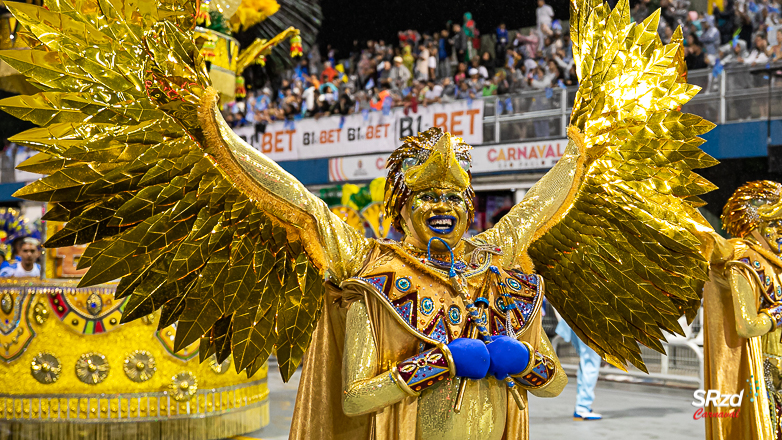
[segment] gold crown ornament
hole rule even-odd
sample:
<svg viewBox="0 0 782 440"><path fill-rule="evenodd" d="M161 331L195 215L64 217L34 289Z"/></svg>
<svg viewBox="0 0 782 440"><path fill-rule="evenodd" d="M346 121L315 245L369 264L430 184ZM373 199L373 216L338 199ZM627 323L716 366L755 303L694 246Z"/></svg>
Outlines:
<svg viewBox="0 0 782 440"><path fill-rule="evenodd" d="M157 329L158 314L120 325L121 315L128 299L114 300L116 285L110 284L78 289L76 280L0 279L0 281L0 432L12 432L19 438L43 438L136 439L142 431L147 439L180 438L184 432L191 439L224 438L257 430L269 423L267 372L265 365L249 380L245 372L235 373L230 357L219 363L213 355L203 363L199 362L199 341L177 352L173 350L175 325Z"/></svg>

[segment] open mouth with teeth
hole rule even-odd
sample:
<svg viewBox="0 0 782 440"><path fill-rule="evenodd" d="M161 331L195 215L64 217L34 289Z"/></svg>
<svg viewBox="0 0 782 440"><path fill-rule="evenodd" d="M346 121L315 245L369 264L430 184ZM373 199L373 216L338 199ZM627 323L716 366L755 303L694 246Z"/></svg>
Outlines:
<svg viewBox="0 0 782 440"><path fill-rule="evenodd" d="M448 234L452 232L456 226L457 220L454 216L445 216L439 215L431 217L427 220L427 224L432 231L439 234Z"/></svg>

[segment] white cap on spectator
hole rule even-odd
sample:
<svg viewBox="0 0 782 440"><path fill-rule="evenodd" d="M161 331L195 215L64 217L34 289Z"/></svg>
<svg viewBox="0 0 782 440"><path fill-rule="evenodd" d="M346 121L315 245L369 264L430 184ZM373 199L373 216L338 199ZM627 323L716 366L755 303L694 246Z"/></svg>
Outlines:
<svg viewBox="0 0 782 440"><path fill-rule="evenodd" d="M401 63L403 62L403 58L398 56L394 57L393 61L397 63Z"/></svg>
<svg viewBox="0 0 782 440"><path fill-rule="evenodd" d="M475 68L470 68L468 71L469 76L475 75L479 74L479 71Z"/></svg>
<svg viewBox="0 0 782 440"><path fill-rule="evenodd" d="M534 69L537 67L537 63L532 59L529 58L524 61L525 68L526 66L527 70L530 70Z"/></svg>
<svg viewBox="0 0 782 440"><path fill-rule="evenodd" d="M266 94L271 95L272 92L270 88L266 87L265 86L262 90L263 93Z"/></svg>
<svg viewBox="0 0 782 440"><path fill-rule="evenodd" d="M711 26L714 26L715 21L714 16L710 15L705 15L704 19L706 23L707 23Z"/></svg>
<svg viewBox="0 0 782 440"><path fill-rule="evenodd" d="M298 87L294 87L296 88L293 88L293 94L296 95L300 94L301 92L301 91Z"/></svg>

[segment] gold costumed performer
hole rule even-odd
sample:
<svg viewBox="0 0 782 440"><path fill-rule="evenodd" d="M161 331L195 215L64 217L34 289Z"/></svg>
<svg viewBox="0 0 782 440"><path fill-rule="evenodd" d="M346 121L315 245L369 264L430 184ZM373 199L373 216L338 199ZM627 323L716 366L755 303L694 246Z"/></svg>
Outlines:
<svg viewBox="0 0 782 440"><path fill-rule="evenodd" d="M782 271L782 184L770 181L756 181L747 183L736 190L723 209L722 220L724 228L735 238L728 241L721 264L712 264L711 278L704 291L704 320L705 390L715 390L723 394L742 394L741 406L737 408L706 406L705 411L714 412L739 410L736 417L706 417L706 437L710 440L744 439L749 440L781 439L782 435L782 334L779 327L782 322L782 284L779 277Z"/></svg>
<svg viewBox="0 0 782 440"><path fill-rule="evenodd" d="M574 103L565 156L495 227L469 240L462 238L473 214L469 145L436 128L409 138L392 154L385 194L386 212L404 233L403 241L370 240L342 221L292 176L243 141L225 124L215 103L218 98L192 40L192 8L182 0L139 1L140 13L116 0L100 0L96 7L36 9L33 15L10 7L38 45L35 66L24 72L48 90L37 95L0 100L3 109L45 127L20 134L14 140L42 151L31 160L37 171L49 175L17 192L17 196L53 203L47 219L68 221L51 245L90 243L80 264L90 267L81 284L89 285L121 278L116 296L129 298L123 314L124 323L162 308L161 323L177 322L175 349L200 340L200 354L223 360L233 353L235 370L255 373L275 349L283 379L289 380L308 350L291 431L292 439L527 439L526 390L541 396L558 395L566 380L540 324L540 306L544 292L581 339L614 365L644 367L637 341L662 352L663 331L682 333L677 320L683 312L693 319L707 274L713 232L697 211L700 195L714 187L691 170L716 163L698 148L711 123L677 110L700 90L687 84L680 30L668 46L656 34L659 11L639 26L631 22L627 0L613 10L597 1L573 0L571 24L574 56L581 85Z"/></svg>

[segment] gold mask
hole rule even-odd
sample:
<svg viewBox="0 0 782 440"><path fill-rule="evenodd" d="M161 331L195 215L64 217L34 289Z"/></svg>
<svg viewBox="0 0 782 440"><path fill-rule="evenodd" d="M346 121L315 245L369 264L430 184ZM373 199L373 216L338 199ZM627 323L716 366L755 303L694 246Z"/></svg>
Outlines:
<svg viewBox="0 0 782 440"><path fill-rule="evenodd" d="M748 182L737 189L729 199L723 209L722 218L723 228L734 237L743 238L759 227L762 222L768 222L782 218L782 184L772 181L765 180Z"/></svg>
<svg viewBox="0 0 782 440"><path fill-rule="evenodd" d="M394 219L394 227L402 232L404 222L401 216L402 209L414 192L435 188L463 193L469 215L468 226L472 221L474 210L473 202L474 192L471 186L471 177L469 172L471 147L460 138L454 137L438 128L434 127L417 135L405 138L404 143L390 155L387 166L389 171L385 189L385 206L387 215Z"/></svg>

